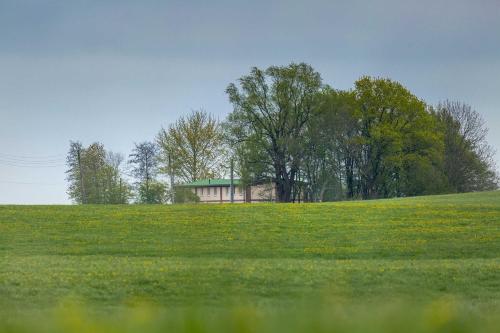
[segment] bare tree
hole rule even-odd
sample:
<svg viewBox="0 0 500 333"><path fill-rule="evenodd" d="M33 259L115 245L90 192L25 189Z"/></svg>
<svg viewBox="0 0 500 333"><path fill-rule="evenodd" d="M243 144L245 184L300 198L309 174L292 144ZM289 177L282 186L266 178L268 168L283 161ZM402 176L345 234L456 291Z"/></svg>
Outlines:
<svg viewBox="0 0 500 333"><path fill-rule="evenodd" d="M454 191L461 192L493 189L498 187L498 177L495 171L494 156L495 153L492 147L488 144L487 139L488 129L485 121L479 113L466 104L458 102L447 101L440 103L437 107L437 115L444 128L445 152L445 172L448 177L450 185Z"/></svg>
<svg viewBox="0 0 500 333"><path fill-rule="evenodd" d="M137 198L138 202L150 204L164 202L165 194L165 186L156 179L159 169L158 148L156 144L151 142L141 142L143 143L136 144L131 155L129 157L129 164L132 165L132 174L136 179Z"/></svg>

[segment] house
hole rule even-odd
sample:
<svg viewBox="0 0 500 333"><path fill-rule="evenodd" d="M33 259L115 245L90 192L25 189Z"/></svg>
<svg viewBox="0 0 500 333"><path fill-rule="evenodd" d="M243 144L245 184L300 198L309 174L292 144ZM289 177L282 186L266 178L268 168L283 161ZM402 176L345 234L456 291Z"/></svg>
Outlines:
<svg viewBox="0 0 500 333"><path fill-rule="evenodd" d="M201 203L227 203L231 202L230 190L231 184L231 179L204 179L188 183L177 185L178 188L188 188L199 197ZM233 179L234 189L234 203L245 203L268 202L276 201L276 188L274 183L263 183L244 186L239 179Z"/></svg>

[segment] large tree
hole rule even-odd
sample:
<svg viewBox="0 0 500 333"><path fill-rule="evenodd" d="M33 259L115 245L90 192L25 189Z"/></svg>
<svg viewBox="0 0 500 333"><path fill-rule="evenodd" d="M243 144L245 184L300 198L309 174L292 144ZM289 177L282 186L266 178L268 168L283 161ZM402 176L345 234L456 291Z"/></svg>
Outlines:
<svg viewBox="0 0 500 333"><path fill-rule="evenodd" d="M426 194L442 192L445 179L442 170L442 162L443 148L442 135L436 120L428 110L425 104L400 84L391 80L364 77L356 82L354 91L339 91L328 88L323 90L318 108L312 118L305 136L307 145L304 171L307 176L307 187L311 200L336 200L358 198L368 199L373 198Z"/></svg>
<svg viewBox="0 0 500 333"><path fill-rule="evenodd" d="M363 77L355 83L355 91L360 123L360 146L359 167L362 197L366 199L371 198L428 194L438 191L439 185L442 181L442 177L439 173L443 147L441 134L435 120L427 110L426 104L399 83L388 79L376 79L368 77ZM426 183L416 185L416 181Z"/></svg>
<svg viewBox="0 0 500 333"><path fill-rule="evenodd" d="M321 92L319 108L315 110L305 136L306 146L305 160L303 167L307 182L305 183L307 199L312 201L341 200L345 198L353 198L357 192L357 181L356 164L359 148L358 142L359 130L359 121L357 117L355 95L353 91L339 91L328 87Z"/></svg>
<svg viewBox="0 0 500 333"><path fill-rule="evenodd" d="M174 176L185 182L190 182L205 178L211 178L218 177L224 174L227 163L227 159L224 146L224 135L222 127L219 121L214 117L208 113L202 110L197 110L185 117L182 117L167 128L162 128L157 137L157 142L160 148L161 170L163 173Z"/></svg>
<svg viewBox="0 0 500 333"><path fill-rule="evenodd" d="M264 70L253 68L249 74L240 78L237 84L231 83L226 91L234 108L228 120L232 141L235 145L235 150L244 155L239 159L246 162L241 165L250 174L257 178L274 178L277 188L277 200L281 202L288 202L293 200L293 191L296 185L304 155L303 136L312 113L317 104L317 96L322 86L320 75L310 66L304 63L297 64L293 63L285 67L272 66Z"/></svg>

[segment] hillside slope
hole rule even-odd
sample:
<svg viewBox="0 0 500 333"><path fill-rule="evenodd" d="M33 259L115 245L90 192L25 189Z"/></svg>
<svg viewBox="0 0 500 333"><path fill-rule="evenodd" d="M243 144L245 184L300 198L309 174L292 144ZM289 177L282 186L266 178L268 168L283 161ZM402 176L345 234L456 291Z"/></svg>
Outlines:
<svg viewBox="0 0 500 333"><path fill-rule="evenodd" d="M300 299L315 298L368 302L381 300L404 299L423 302L445 296L463 300L475 307L487 309L498 305L500 298L500 192L373 201L312 204L195 205L159 206L0 206L0 314L41 309L55 305L67 297L84 302L96 310L116 307L137 298L165 307L199 304L221 305L230 302L270 306L293 303Z"/></svg>

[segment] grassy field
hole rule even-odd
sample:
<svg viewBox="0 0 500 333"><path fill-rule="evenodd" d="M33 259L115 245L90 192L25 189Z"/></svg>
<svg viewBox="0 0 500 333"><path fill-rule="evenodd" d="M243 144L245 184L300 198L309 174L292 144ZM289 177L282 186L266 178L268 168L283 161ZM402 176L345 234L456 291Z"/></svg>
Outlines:
<svg viewBox="0 0 500 333"><path fill-rule="evenodd" d="M404 331L411 332L496 332L500 325L500 192L373 201L314 204L282 204L141 206L0 206L0 331L117 331L157 331L216 332L244 331L249 332L305 331L372 332Z"/></svg>

